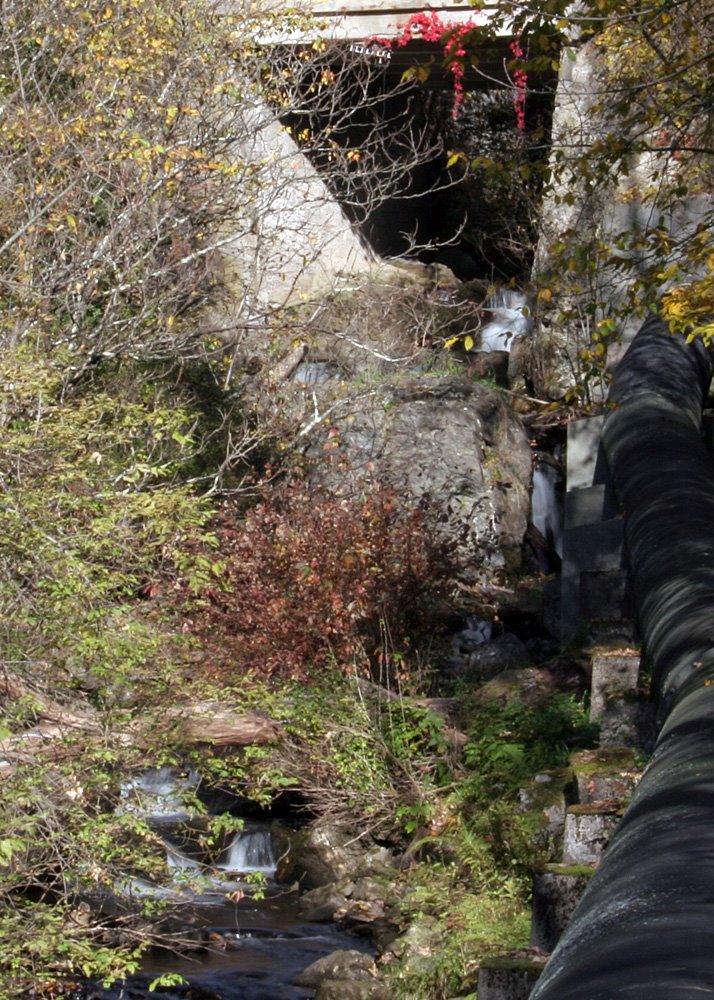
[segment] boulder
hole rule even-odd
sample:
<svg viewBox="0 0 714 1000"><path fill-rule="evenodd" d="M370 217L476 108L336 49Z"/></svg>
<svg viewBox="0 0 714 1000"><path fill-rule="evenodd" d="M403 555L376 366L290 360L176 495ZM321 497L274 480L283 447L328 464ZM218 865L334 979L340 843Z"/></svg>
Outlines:
<svg viewBox="0 0 714 1000"><path fill-rule="evenodd" d="M282 829L274 833L274 850L279 859L276 873L278 881L289 883L299 882L301 887L308 890L333 885L345 896L351 894L351 889L345 893L348 883L364 871L364 867L368 862L360 842L355 840L354 831L346 829L341 825L323 821L297 831Z"/></svg>
<svg viewBox="0 0 714 1000"><path fill-rule="evenodd" d="M350 399L350 406L337 407L327 426L314 437L306 451L311 479L339 493L354 493L375 482L394 489L406 505L421 508L434 539L448 546L458 579L467 583L484 582L520 568L522 543L527 526L532 465L531 450L524 427L497 390L460 376L406 376L389 384L375 384L372 390Z"/></svg>
<svg viewBox="0 0 714 1000"><path fill-rule="evenodd" d="M336 980L354 982L372 982L376 975L376 967L372 956L363 952L355 950L338 950L315 961L295 977L293 981L295 985L315 990L325 980Z"/></svg>
<svg viewBox="0 0 714 1000"><path fill-rule="evenodd" d="M386 993L383 987L364 982L358 982L346 980L324 980L318 987L315 993L315 1000L390 1000L390 994Z"/></svg>
<svg viewBox="0 0 714 1000"><path fill-rule="evenodd" d="M309 922L316 922L331 921L337 912L342 910L347 906L348 900L332 883L311 890L303 894L300 898L298 906L300 914Z"/></svg>

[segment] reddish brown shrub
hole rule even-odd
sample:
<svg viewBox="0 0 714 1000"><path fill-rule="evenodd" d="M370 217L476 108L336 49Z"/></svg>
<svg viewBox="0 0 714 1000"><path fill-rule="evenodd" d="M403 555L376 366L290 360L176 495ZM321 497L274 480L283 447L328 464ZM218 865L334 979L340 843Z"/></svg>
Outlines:
<svg viewBox="0 0 714 1000"><path fill-rule="evenodd" d="M333 660L345 671L383 671L385 662L408 664L409 654L432 631L437 601L445 593L449 572L448 554L430 543L421 511L403 509L398 496L382 489L360 498L339 499L301 484L286 487L254 508L241 521L229 507L223 511L217 531L220 542L218 556L226 565L223 589L210 591L208 605L196 621L199 631L229 642L231 658L236 668L286 676L301 676L307 668Z"/></svg>

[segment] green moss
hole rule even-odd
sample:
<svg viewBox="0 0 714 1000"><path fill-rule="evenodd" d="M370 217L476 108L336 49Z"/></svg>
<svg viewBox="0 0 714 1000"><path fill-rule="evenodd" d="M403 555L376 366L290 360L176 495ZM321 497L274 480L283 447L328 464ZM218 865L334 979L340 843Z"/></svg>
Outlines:
<svg viewBox="0 0 714 1000"><path fill-rule="evenodd" d="M543 871L558 875L575 878L591 878L595 871L594 866L584 865L569 865L553 863L544 866Z"/></svg>
<svg viewBox="0 0 714 1000"><path fill-rule="evenodd" d="M638 771L641 765L637 752L632 747L619 747L592 749L577 752L570 755L570 764L577 776L584 776L598 774L603 774L613 771Z"/></svg>

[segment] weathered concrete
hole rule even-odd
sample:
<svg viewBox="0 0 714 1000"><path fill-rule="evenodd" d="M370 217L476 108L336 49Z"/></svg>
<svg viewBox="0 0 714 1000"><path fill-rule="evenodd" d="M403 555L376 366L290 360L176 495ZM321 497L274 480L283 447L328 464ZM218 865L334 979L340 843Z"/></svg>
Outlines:
<svg viewBox="0 0 714 1000"><path fill-rule="evenodd" d="M256 98L252 105L246 104L242 110L244 140L234 154L255 166L251 218L233 220L234 233L227 233L224 254L228 277L233 271L238 277L238 286L246 289L256 315L292 300L300 300L338 287L358 274L365 274L377 268L376 259L365 247L320 177L266 104Z"/></svg>
<svg viewBox="0 0 714 1000"><path fill-rule="evenodd" d="M477 993L480 1000L528 1000L534 982L542 972L542 964L526 959L497 958L484 961L479 970Z"/></svg>
<svg viewBox="0 0 714 1000"><path fill-rule="evenodd" d="M609 804L592 803L569 807L566 813L564 833L562 862L566 865L594 864L599 862L619 820L618 806Z"/></svg>
<svg viewBox="0 0 714 1000"><path fill-rule="evenodd" d="M640 655L635 652L604 651L593 656L590 697L590 718L595 721L600 720L605 715L611 700L633 695L637 692L640 664Z"/></svg>
<svg viewBox="0 0 714 1000"><path fill-rule="evenodd" d="M636 766L635 752L631 748L619 746L577 752L571 756L571 763L576 781L578 802L582 804L609 801L626 803L630 800L641 775L641 769Z"/></svg>
<svg viewBox="0 0 714 1000"><path fill-rule="evenodd" d="M607 465L600 446L604 416L595 416L574 421L568 424L567 431L566 464L566 478L568 490L574 490L589 487L596 484L606 484L610 481Z"/></svg>
<svg viewBox="0 0 714 1000"><path fill-rule="evenodd" d="M564 513L564 526L566 530L586 525L596 524L601 521L608 520L616 516L618 512L614 491L609 486L601 483L574 489L569 489L565 496Z"/></svg>
<svg viewBox="0 0 714 1000"><path fill-rule="evenodd" d="M544 871L535 873L533 888L531 945L549 952L553 950L567 925L594 872L594 868L586 866L560 865L549 865Z"/></svg>
<svg viewBox="0 0 714 1000"><path fill-rule="evenodd" d="M374 36L391 36L396 34L398 24L407 22L411 15L433 10L445 23L463 23L472 20L480 25L488 26L496 9L493 3L479 4L478 9L463 3L443 2L436 0L428 4L419 4L411 0L390 0L386 3L375 0L313 0L304 7L316 20L322 37L335 40L361 42ZM299 29L287 36L291 42L306 40L310 37L305 29ZM508 29L499 29L500 34L509 35Z"/></svg>

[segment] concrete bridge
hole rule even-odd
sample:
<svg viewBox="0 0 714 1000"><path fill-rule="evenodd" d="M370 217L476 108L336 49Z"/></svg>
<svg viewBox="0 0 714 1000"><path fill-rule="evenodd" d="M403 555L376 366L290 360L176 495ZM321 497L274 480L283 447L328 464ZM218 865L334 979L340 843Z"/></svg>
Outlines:
<svg viewBox="0 0 714 1000"><path fill-rule="evenodd" d="M419 4L411 0L388 0L384 3L373 0L313 0L311 11L315 18L325 23L324 36L336 40L356 42L375 35L389 37L397 33L398 25L406 22L415 13L434 11L444 23L465 23L472 20L479 25L488 26L494 7L488 3L478 9L465 2L459 3L440 2Z"/></svg>
<svg viewBox="0 0 714 1000"><path fill-rule="evenodd" d="M313 0L303 8L315 21L309 27L266 38L266 43L296 45L310 43L318 36L330 43L348 46L354 52L364 52L366 57L382 66L388 79L398 80L406 68L422 61L432 61L439 51L435 44L425 42L416 37L406 46L390 50L368 42L372 38L394 38L413 14L433 11L446 24L462 24L470 22L485 29L483 50L478 53L478 72L468 69L466 83L467 89L487 89L490 80L508 84L509 76L505 69L506 63L512 59L507 43L514 35L502 27L495 29L492 23L496 8L492 2L474 8L466 2L447 2L419 3L414 0L388 0L384 3L374 0ZM441 69L440 59L435 58L427 87L432 90L452 85Z"/></svg>

